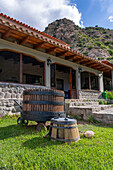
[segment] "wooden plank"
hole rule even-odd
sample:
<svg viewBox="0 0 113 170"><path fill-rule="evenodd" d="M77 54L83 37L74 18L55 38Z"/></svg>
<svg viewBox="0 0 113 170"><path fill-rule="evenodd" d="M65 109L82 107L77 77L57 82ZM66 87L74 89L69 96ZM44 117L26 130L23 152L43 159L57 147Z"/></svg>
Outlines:
<svg viewBox="0 0 113 170"><path fill-rule="evenodd" d="M57 137L57 128L52 127L51 137L52 137L56 139ZM53 124L53 126L57 127L57 124ZM52 139L50 140L54 141L56 140Z"/></svg>
<svg viewBox="0 0 113 170"><path fill-rule="evenodd" d="M20 83L22 83L22 76L23 72L22 67L22 59L23 57L21 53L20 56Z"/></svg>

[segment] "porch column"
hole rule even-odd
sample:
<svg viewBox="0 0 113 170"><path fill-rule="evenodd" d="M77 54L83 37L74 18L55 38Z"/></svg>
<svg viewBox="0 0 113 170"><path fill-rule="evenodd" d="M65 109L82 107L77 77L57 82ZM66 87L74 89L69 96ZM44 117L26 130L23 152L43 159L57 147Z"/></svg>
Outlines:
<svg viewBox="0 0 113 170"><path fill-rule="evenodd" d="M77 80L76 84L77 94L77 98L79 98L79 92L81 89L81 73L78 69L76 72L76 80Z"/></svg>
<svg viewBox="0 0 113 170"><path fill-rule="evenodd" d="M23 64L22 59L23 57L21 53L20 56L20 83L22 83L22 71L23 73L22 66L22 62Z"/></svg>
<svg viewBox="0 0 113 170"><path fill-rule="evenodd" d="M45 86L49 88L50 88L50 64L47 64L47 60L45 63Z"/></svg>
<svg viewBox="0 0 113 170"><path fill-rule="evenodd" d="M70 68L69 78L70 77L69 79L71 80L69 80L70 82L70 99L72 99L72 68Z"/></svg>
<svg viewBox="0 0 113 170"><path fill-rule="evenodd" d="M99 91L102 92L104 91L104 87L103 78L103 73L99 74Z"/></svg>
<svg viewBox="0 0 113 170"><path fill-rule="evenodd" d="M113 70L111 71L112 77L112 91L113 89Z"/></svg>

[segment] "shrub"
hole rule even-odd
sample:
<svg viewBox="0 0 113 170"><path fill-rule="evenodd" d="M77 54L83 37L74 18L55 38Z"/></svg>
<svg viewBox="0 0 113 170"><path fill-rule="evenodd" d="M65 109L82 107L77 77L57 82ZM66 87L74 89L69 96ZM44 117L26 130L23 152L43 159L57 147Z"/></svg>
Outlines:
<svg viewBox="0 0 113 170"><path fill-rule="evenodd" d="M95 120L94 116L92 115L91 114L88 118L88 122L93 123L99 123L99 121Z"/></svg>
<svg viewBox="0 0 113 170"><path fill-rule="evenodd" d="M88 48L90 50L94 47L91 45L89 45Z"/></svg>
<svg viewBox="0 0 113 170"><path fill-rule="evenodd" d="M113 55L113 50L109 49L107 50L110 55Z"/></svg>
<svg viewBox="0 0 113 170"><path fill-rule="evenodd" d="M113 92L107 91L106 90L107 97L108 99L113 100Z"/></svg>
<svg viewBox="0 0 113 170"><path fill-rule="evenodd" d="M88 52L84 52L83 54L87 56L88 56Z"/></svg>
<svg viewBox="0 0 113 170"><path fill-rule="evenodd" d="M104 100L98 100L98 101L100 105L104 105Z"/></svg>

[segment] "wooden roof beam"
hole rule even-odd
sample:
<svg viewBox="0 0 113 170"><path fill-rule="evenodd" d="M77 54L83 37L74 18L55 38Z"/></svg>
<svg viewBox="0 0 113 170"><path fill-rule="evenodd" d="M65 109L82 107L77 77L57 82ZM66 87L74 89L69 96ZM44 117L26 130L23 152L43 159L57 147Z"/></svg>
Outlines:
<svg viewBox="0 0 113 170"><path fill-rule="evenodd" d="M34 46L34 49L37 49L43 47L44 43L45 44L47 43L43 42L41 43L40 43Z"/></svg>
<svg viewBox="0 0 113 170"><path fill-rule="evenodd" d="M23 40L21 40L19 44L22 45L24 44L29 40L30 36L26 36Z"/></svg>
<svg viewBox="0 0 113 170"><path fill-rule="evenodd" d="M65 56L66 61L67 60L72 59L77 55L73 54L75 55Z"/></svg>
<svg viewBox="0 0 113 170"><path fill-rule="evenodd" d="M82 65L86 64L90 61L88 59L85 59L79 63Z"/></svg>
<svg viewBox="0 0 113 170"><path fill-rule="evenodd" d="M93 68L94 65L95 67L99 65L96 63L92 64L94 63L91 64L88 66Z"/></svg>
<svg viewBox="0 0 113 170"><path fill-rule="evenodd" d="M68 51L64 51L66 52L57 53L56 55L57 57L61 56L65 56Z"/></svg>
<svg viewBox="0 0 113 170"><path fill-rule="evenodd" d="M57 47L53 47L51 48L46 50L46 53L50 53L56 51L54 50L58 48Z"/></svg>
<svg viewBox="0 0 113 170"><path fill-rule="evenodd" d="M95 61L90 61L90 62L85 65L88 66L92 66L97 65L98 67L98 63L93 62Z"/></svg>
<svg viewBox="0 0 113 170"><path fill-rule="evenodd" d="M107 70L111 71L107 68L101 68L102 71Z"/></svg>
<svg viewBox="0 0 113 170"><path fill-rule="evenodd" d="M3 39L6 39L8 36L9 38L9 36L11 33L11 29L8 29L2 36Z"/></svg>
<svg viewBox="0 0 113 170"><path fill-rule="evenodd" d="M77 63L81 61L81 58L76 58L78 59L74 59L73 62L76 63L77 61Z"/></svg>

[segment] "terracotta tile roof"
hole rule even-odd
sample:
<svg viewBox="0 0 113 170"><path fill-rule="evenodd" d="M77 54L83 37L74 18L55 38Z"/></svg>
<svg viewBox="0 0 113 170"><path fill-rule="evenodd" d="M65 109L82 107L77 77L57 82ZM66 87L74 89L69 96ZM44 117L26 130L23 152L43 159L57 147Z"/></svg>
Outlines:
<svg viewBox="0 0 113 170"><path fill-rule="evenodd" d="M1 16L5 18L10 20L11 21L15 22L15 23L25 27L32 30L33 31L34 31L43 35L58 42L69 47L71 46L69 45L68 44L64 42L49 35L43 32L39 31L39 30L27 25L26 24L16 20L16 19L11 18L11 17L6 15L2 13L0 13L0 17ZM15 26L16 26L16 25L15 24Z"/></svg>
<svg viewBox="0 0 113 170"><path fill-rule="evenodd" d="M64 50L68 51L66 52L70 52L73 54L71 55L76 55L80 57L80 60L84 59L90 61L95 64L98 64L98 66L107 68L108 69L112 70L113 68L109 65L103 62L95 60L95 59L89 57L79 53L79 52L76 51L71 49L70 46L62 41L59 40L44 33L40 31L39 31L36 29L27 25L8 16L3 14L4 13L0 13L0 24L2 24L11 28L14 30L20 31L27 34L27 35L34 36L36 38L37 38L54 46L57 48ZM98 68L97 70L102 70ZM93 68L93 66L90 67ZM95 67L94 69L96 69Z"/></svg>

